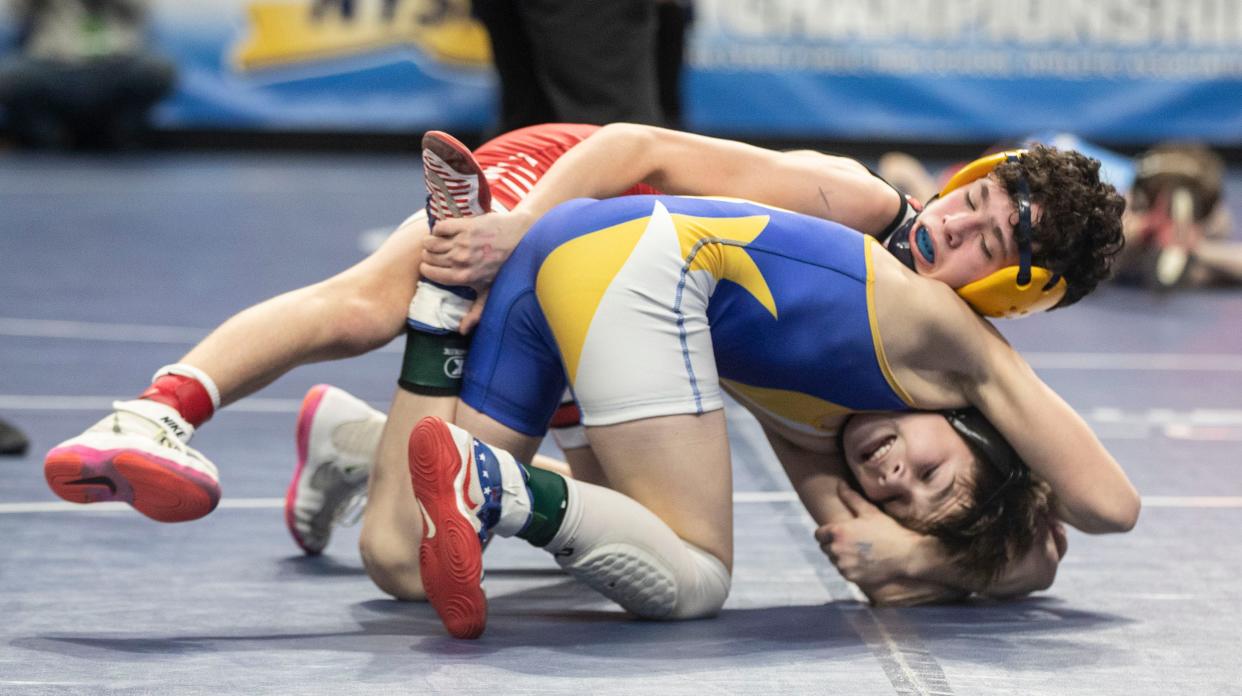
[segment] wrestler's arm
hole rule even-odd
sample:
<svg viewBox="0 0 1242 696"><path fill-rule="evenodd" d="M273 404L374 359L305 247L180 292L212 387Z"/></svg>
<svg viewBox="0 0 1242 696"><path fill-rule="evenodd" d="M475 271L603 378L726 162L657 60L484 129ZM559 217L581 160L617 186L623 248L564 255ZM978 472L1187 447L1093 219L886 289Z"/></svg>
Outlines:
<svg viewBox="0 0 1242 696"><path fill-rule="evenodd" d="M834 221L876 235L890 225L900 206L900 199L893 188L875 176L856 160L809 151L779 152L738 142L649 126L613 123L600 129L561 157L514 210L538 217L560 203L575 197L603 198L620 194L637 183L645 183L665 193L683 195L712 195L747 199Z"/></svg>
<svg viewBox="0 0 1242 696"><path fill-rule="evenodd" d="M1033 369L995 330L955 297L943 302L944 291L922 293L905 305L913 325L923 326L921 360L945 383L952 384L966 400L986 415L1038 477L1049 484L1054 495L1054 511L1059 519L1087 533L1125 532L1135 525L1141 505L1138 493L1122 469L1085 422L1063 399L1037 377Z"/></svg>
<svg viewBox="0 0 1242 696"><path fill-rule="evenodd" d="M842 463L835 453L812 451L790 441L761 420L766 435L776 455L804 506L819 528L815 534L827 554L828 549L822 539L823 530L828 526L853 519L853 515L837 495L838 487L843 484ZM904 606L952 601L962 598L967 592L946 583L921 580L904 574L886 573L883 579L873 582L844 571L843 575L857 585L872 603L881 606ZM931 544L918 544L925 537L905 529L909 536L904 550L918 548L922 553L933 554L937 551ZM928 566L932 565L929 559L924 559Z"/></svg>
<svg viewBox="0 0 1242 696"><path fill-rule="evenodd" d="M485 287L531 225L558 204L578 197L605 198L621 194L636 184L644 182L667 194L712 195L746 199L828 219L877 236L893 222L903 203L897 191L853 159L806 151L783 153L736 142L643 125L613 124L604 126L560 157L512 211L478 217L444 220L437 223L436 236L429 240L421 271L428 278L440 283Z"/></svg>
<svg viewBox="0 0 1242 696"><path fill-rule="evenodd" d="M800 447L765 425L765 433L805 508L819 526L815 536L848 580L855 582L876 605L905 605L952 601L972 592L994 598L1013 598L1050 587L1066 548L1066 538L1055 520L1041 525L1035 545L1027 554L1011 562L998 577L989 582L980 581L975 573L965 572L936 538L907 529L858 496L859 502L847 507L839 493L850 490L844 483L843 464L835 451L814 452ZM858 548L866 548L870 557L858 557Z"/></svg>
<svg viewBox="0 0 1242 696"><path fill-rule="evenodd" d="M923 536L917 549L912 552L907 568L912 577L960 588L995 599L1011 599L1049 588L1053 584L1060 561L1067 551L1067 540L1061 523L1055 519L1042 521L1039 525L1033 546L1025 555L1010 562L998 577L989 582L981 581L947 560L947 555L937 539Z"/></svg>

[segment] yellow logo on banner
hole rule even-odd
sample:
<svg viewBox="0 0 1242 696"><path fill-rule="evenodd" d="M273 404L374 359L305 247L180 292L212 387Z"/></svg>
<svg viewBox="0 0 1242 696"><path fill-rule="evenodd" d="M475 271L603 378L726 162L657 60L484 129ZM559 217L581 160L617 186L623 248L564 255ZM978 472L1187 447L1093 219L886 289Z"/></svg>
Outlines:
<svg viewBox="0 0 1242 696"><path fill-rule="evenodd" d="M317 60L361 55L397 46L413 45L438 62L468 67L486 67L491 61L490 46L485 29L469 16L469 0L271 0L252 2L247 6L251 30L234 52L234 63L242 71L285 66Z"/></svg>

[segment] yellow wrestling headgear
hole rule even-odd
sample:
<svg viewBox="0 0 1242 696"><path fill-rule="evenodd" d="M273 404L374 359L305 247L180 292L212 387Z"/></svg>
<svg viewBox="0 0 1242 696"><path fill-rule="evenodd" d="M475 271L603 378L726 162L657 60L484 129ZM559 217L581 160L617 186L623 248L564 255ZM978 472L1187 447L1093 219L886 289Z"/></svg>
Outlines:
<svg viewBox="0 0 1242 696"><path fill-rule="evenodd" d="M1042 267L1032 265L1030 191L1025 177L1019 177L1016 198L1018 222L1013 232L1020 254L1019 265L1003 268L958 289L958 293L979 313L993 318L1014 318L1052 308L1065 296L1066 282L1060 275ZM950 178L940 193L941 196L988 175L1004 162L1018 162L1027 151L1013 150L986 156L969 163Z"/></svg>

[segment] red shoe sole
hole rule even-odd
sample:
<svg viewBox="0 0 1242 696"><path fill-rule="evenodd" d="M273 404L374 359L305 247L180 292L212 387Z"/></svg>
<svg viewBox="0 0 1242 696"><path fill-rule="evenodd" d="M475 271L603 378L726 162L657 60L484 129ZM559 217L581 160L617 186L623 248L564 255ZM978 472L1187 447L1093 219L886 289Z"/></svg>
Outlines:
<svg viewBox="0 0 1242 696"><path fill-rule="evenodd" d="M161 522L181 522L194 520L206 516L218 505L220 494L218 486L209 481L195 481L173 470L174 464L155 460L133 451L118 450L102 452L74 447L52 450L45 460L45 477L50 488L63 500L85 504L108 501L124 501L146 516Z"/></svg>
<svg viewBox="0 0 1242 696"><path fill-rule="evenodd" d="M479 185L478 196L480 207L486 212L492 209L490 186L469 148L448 133L433 130L425 133L421 142L422 148L431 150L445 162L459 172L469 172L477 177Z"/></svg>
<svg viewBox="0 0 1242 696"><path fill-rule="evenodd" d="M287 528L295 542L305 554L313 556L321 554L322 549L309 549L297 532L295 521L294 506L296 491L305 467L308 453L310 430L314 415L329 386L320 384L311 388L302 401L297 420L296 443L298 460L293 477L287 489L284 509Z"/></svg>
<svg viewBox="0 0 1242 696"><path fill-rule="evenodd" d="M429 416L416 424L409 441L409 468L414 491L425 517L434 525L435 535L430 537L426 528L420 547L420 573L428 601L436 611L448 632L456 638L475 639L483 633L487 619L487 600L480 583L482 572L482 547L477 533L461 515L456 504L457 491L453 482L463 464L457 446L444 421Z"/></svg>

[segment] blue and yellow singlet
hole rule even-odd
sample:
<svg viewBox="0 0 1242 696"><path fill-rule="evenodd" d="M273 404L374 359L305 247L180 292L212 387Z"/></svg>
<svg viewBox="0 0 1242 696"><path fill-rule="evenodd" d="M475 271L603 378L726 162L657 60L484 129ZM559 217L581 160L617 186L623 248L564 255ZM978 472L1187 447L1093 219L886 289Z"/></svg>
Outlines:
<svg viewBox="0 0 1242 696"><path fill-rule="evenodd" d="M841 414L859 410L908 410L911 402L888 368L874 318L872 253L884 253L872 239L835 223L745 201L667 196L635 196L603 200L579 199L557 207L533 226L497 277L466 364L462 399L472 407L523 433L542 436L568 378L588 425L602 425L664 415L704 412L722 407L721 383L750 408L763 411L801 430L826 434Z"/></svg>

